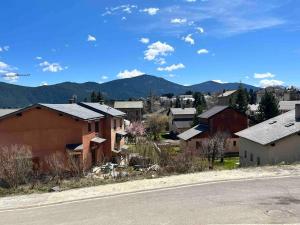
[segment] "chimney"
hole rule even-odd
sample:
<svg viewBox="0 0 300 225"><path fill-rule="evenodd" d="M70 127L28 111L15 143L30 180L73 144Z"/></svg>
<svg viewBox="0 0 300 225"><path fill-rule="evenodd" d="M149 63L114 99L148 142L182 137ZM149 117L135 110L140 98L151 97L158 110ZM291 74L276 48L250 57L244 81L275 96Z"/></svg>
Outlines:
<svg viewBox="0 0 300 225"><path fill-rule="evenodd" d="M75 95L74 94L70 100L69 98L69 104L73 104L77 102L77 96Z"/></svg>
<svg viewBox="0 0 300 225"><path fill-rule="evenodd" d="M102 106L104 104L104 100L100 100L99 102Z"/></svg>
<svg viewBox="0 0 300 225"><path fill-rule="evenodd" d="M295 107L295 117L296 121L300 121L300 104L296 104Z"/></svg>

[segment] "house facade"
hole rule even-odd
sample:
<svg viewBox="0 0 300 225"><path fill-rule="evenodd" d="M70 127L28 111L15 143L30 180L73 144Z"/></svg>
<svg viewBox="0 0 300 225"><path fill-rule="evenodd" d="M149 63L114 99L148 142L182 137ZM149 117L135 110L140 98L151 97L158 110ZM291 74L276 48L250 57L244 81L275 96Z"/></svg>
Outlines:
<svg viewBox="0 0 300 225"><path fill-rule="evenodd" d="M238 153L240 148L239 143L239 138L235 134L235 133L248 127L248 120L247 116L227 106L216 106L203 113L199 117L200 123L196 126L178 135L180 141L181 149L191 152L196 151L201 151L202 147L202 143L209 138L213 137L218 132L226 133L229 137L227 141L226 153Z"/></svg>
<svg viewBox="0 0 300 225"><path fill-rule="evenodd" d="M17 145L27 146L32 151L32 157L36 167L44 171L48 169L46 161L52 155L58 153L66 158L71 157L83 168L87 169L95 165L111 160L112 153L109 142L111 141L112 125L108 126L106 115L76 104L36 104L4 115L0 119L0 152L2 147Z"/></svg>
<svg viewBox="0 0 300 225"><path fill-rule="evenodd" d="M136 121L140 121L142 120L143 110L143 101L115 101L114 104L114 108L123 112L126 113L126 119L132 122Z"/></svg>
<svg viewBox="0 0 300 225"><path fill-rule="evenodd" d="M271 165L283 162L290 163L300 161L300 105L296 104L296 109L283 114L242 131L235 134L240 137L240 162L241 166L248 166Z"/></svg>
<svg viewBox="0 0 300 225"><path fill-rule="evenodd" d="M194 118L194 117L196 113L196 109L194 108L170 108L167 115L168 115L169 121L169 130L171 133L178 134L183 132L190 128L191 128Z"/></svg>
<svg viewBox="0 0 300 225"><path fill-rule="evenodd" d="M220 105L229 106L231 102L233 104L234 104L236 100L237 94L237 90L229 90L231 91L226 91L218 96L218 105Z"/></svg>

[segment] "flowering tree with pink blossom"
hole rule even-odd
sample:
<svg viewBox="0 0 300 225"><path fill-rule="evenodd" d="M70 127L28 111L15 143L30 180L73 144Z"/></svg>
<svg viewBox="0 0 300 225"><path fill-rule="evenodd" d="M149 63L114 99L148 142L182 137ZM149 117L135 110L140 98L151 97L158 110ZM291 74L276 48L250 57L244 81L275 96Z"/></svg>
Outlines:
<svg viewBox="0 0 300 225"><path fill-rule="evenodd" d="M133 141L136 142L136 138L139 137L144 136L146 132L145 133L145 128L143 124L144 123L138 122L134 122L132 123L126 128L126 132L127 132L129 137L135 140Z"/></svg>

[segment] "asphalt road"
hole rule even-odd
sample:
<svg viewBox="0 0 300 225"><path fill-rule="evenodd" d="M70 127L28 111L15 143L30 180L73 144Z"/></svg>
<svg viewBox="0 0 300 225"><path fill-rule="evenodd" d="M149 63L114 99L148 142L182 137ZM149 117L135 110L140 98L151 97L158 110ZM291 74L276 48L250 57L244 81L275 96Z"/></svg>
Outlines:
<svg viewBox="0 0 300 225"><path fill-rule="evenodd" d="M138 225L167 224L174 225L218 223L300 223L300 177L289 177L287 178L282 178L223 182L162 190L158 190L139 193L127 194L118 196L95 199L27 209L0 212L0 224L6 225L33 224L40 225L61 224L96 225L94 224L113 225L119 225L134 224Z"/></svg>

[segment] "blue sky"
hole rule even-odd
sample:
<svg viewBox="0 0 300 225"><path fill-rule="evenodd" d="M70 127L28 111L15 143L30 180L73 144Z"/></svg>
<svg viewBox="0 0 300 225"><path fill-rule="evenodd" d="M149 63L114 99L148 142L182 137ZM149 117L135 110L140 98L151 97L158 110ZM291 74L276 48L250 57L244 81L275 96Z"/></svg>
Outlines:
<svg viewBox="0 0 300 225"><path fill-rule="evenodd" d="M113 0L28 0L24 1L14 0L2 0L1 4L0 25L0 65L1 81L28 86L37 86L45 84L53 84L66 81L79 82L93 81L101 82L135 76L145 73L163 77L171 81L186 85L198 83L209 80L219 80L219 82L244 82L259 86L279 84L300 86L300 2L296 0L152 0L121 1ZM17 77L15 73L26 74L31 76Z"/></svg>

